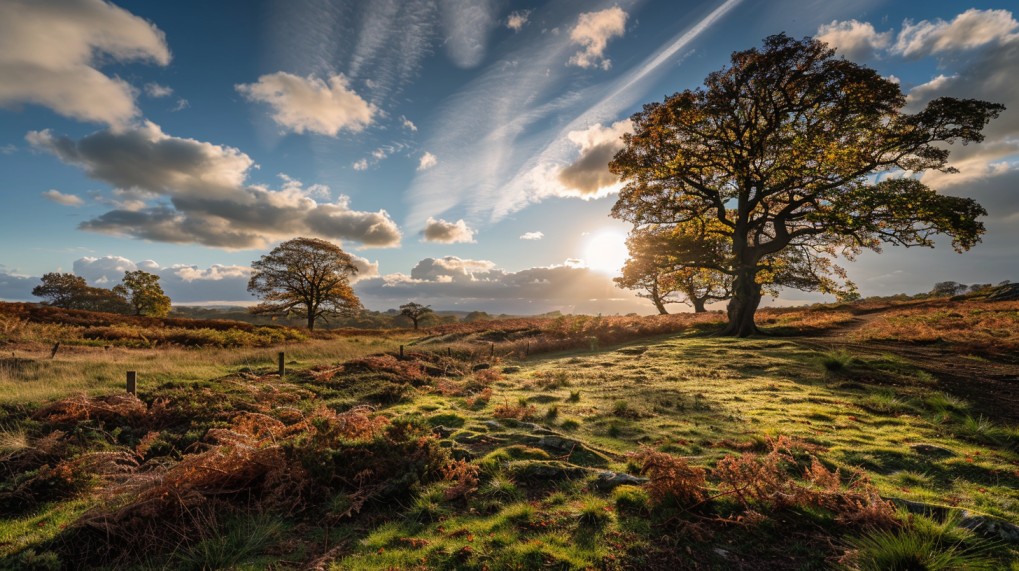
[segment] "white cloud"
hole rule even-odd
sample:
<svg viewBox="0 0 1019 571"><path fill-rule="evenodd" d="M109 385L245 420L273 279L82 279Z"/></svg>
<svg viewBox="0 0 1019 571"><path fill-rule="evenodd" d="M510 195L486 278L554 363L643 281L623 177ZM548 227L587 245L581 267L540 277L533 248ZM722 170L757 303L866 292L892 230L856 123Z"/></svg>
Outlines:
<svg viewBox="0 0 1019 571"><path fill-rule="evenodd" d="M84 202L80 197L72 194L65 194L55 189L51 189L41 193L47 199L62 205L71 206L81 206Z"/></svg>
<svg viewBox="0 0 1019 571"><path fill-rule="evenodd" d="M569 132L567 138L580 148L580 157L558 172L558 180L567 190L560 195L587 197L599 197L618 191L620 186L618 177L608 171L608 164L617 152L623 148L622 135L634 132L632 123L628 118L615 123L608 127L604 127L600 124L595 124L587 129Z"/></svg>
<svg viewBox="0 0 1019 571"><path fill-rule="evenodd" d="M429 217L422 233L425 242L450 243L474 243L475 230L471 229L463 219L452 222Z"/></svg>
<svg viewBox="0 0 1019 571"><path fill-rule="evenodd" d="M249 100L269 104L273 109L273 118L276 123L296 133L311 132L335 137L342 129L357 133L371 124L378 109L349 88L347 80L343 75L333 75L328 78L328 83L314 76L304 78L284 72L262 75L256 83L235 85L236 90Z"/></svg>
<svg viewBox="0 0 1019 571"><path fill-rule="evenodd" d="M458 306L495 312L533 314L556 310L567 312L608 313L649 312L651 305L628 292L616 288L610 277L570 264L530 268L515 272L499 269L492 261L463 259L450 257L422 259L411 271L410 275L392 274L359 282L356 291L366 303L375 306L395 305L412 299L441 308Z"/></svg>
<svg viewBox="0 0 1019 571"><path fill-rule="evenodd" d="M357 171L362 171L367 170L369 166L368 161L365 157L356 161L352 165L353 169Z"/></svg>
<svg viewBox="0 0 1019 571"><path fill-rule="evenodd" d="M404 128L413 132L415 132L419 129L417 127L411 120L404 116L401 116L401 123Z"/></svg>
<svg viewBox="0 0 1019 571"><path fill-rule="evenodd" d="M879 50L883 50L891 44L892 32L878 33L871 23L849 20L840 22L836 21L820 26L815 38L828 44L832 47L837 49L838 54L854 60L864 60L874 58Z"/></svg>
<svg viewBox="0 0 1019 571"><path fill-rule="evenodd" d="M446 37L444 43L447 54L456 66L463 68L474 68L482 62L486 53L490 34L497 24L496 13L497 4L496 0L440 0L440 10Z"/></svg>
<svg viewBox="0 0 1019 571"><path fill-rule="evenodd" d="M147 21L103 0L66 0L57 4L32 0L6 0L0 3L0 91L0 106L12 106L23 103L33 103L47 107L66 117L120 127L126 126L139 113L135 103L135 91L125 80L103 74L98 68L102 62L148 61L167 66L171 58L163 32Z"/></svg>
<svg viewBox="0 0 1019 571"><path fill-rule="evenodd" d="M190 107L190 104L188 100L183 98L178 98L176 105L171 109L171 112L177 112L181 111Z"/></svg>
<svg viewBox="0 0 1019 571"><path fill-rule="evenodd" d="M509 14L506 21L506 27L514 32L518 32L527 24L531 10L517 10L519 11L514 11Z"/></svg>
<svg viewBox="0 0 1019 571"><path fill-rule="evenodd" d="M530 231L532 232L527 232L520 236L519 239L524 240L531 240L529 241L539 240L543 239L544 235L542 231Z"/></svg>
<svg viewBox="0 0 1019 571"><path fill-rule="evenodd" d="M617 6L596 12L581 13L575 26L570 33L570 39L575 43L581 45L583 49L572 56L568 63L583 68L599 67L607 71L611 66L611 60L604 55L609 40L615 37L623 37L628 14Z"/></svg>
<svg viewBox="0 0 1019 571"><path fill-rule="evenodd" d="M892 50L903 56L913 58L953 51L974 49L989 44L1016 40L1019 24L1008 10L986 10L970 9L960 14L949 23L942 20L923 20L916 23L905 21Z"/></svg>
<svg viewBox="0 0 1019 571"><path fill-rule="evenodd" d="M386 211L364 212L352 210L347 196L340 196L334 201L318 201L318 197L329 196L328 189L321 185L304 186L298 181L286 177L280 190L247 183L247 173L254 163L250 157L237 149L164 134L158 125L147 122L142 126L120 132L100 131L77 141L64 137L56 137L50 131L32 132L25 138L36 148L48 151L67 163L79 166L92 178L106 182L115 187L114 196L145 204L140 208L118 208L81 224L79 228L103 233L125 235L161 242L192 243L231 249L262 248L275 240L301 235L356 241L368 246L393 246L399 243L401 233Z"/></svg>
<svg viewBox="0 0 1019 571"><path fill-rule="evenodd" d="M427 151L419 158L419 164L417 168L418 171L421 171L429 169L437 165L438 161L437 157L433 154Z"/></svg>
<svg viewBox="0 0 1019 571"><path fill-rule="evenodd" d="M149 82L144 85L144 91L149 97L158 98L168 97L173 94L173 89L167 86L164 86L154 82Z"/></svg>

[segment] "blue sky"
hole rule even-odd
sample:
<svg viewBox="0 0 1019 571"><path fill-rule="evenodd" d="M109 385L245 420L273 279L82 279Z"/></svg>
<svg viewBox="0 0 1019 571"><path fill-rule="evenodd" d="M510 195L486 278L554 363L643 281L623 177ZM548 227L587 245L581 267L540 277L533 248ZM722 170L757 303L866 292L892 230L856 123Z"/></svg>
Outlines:
<svg viewBox="0 0 1019 571"><path fill-rule="evenodd" d="M369 308L386 309L412 298L435 307L531 313L553 310L615 313L652 310L649 304L611 286L626 226L607 217L618 186L603 166L640 105L700 84L706 74L725 65L731 52L756 46L770 33L822 36L848 57L898 79L914 107L940 94L1000 101L1010 108L989 128L986 143L952 150L960 175L923 177L945 193L975 197L991 211L985 242L961 257L946 247L924 251L889 248L882 254L865 254L848 269L864 295L922 291L944 278L969 283L1019 278L1013 251L1019 228L1019 27L1014 2L794 1L771 0L522 2L461 0L330 2L312 0L263 2L103 2L99 0L1 0L0 10L0 299L22 299L45 271L74 271L101 285L116 282L125 269L143 268L160 274L170 296L177 302L252 301L244 289L248 264L289 236L316 235L331 239L363 260L357 289ZM784 301L821 299L787 291Z"/></svg>

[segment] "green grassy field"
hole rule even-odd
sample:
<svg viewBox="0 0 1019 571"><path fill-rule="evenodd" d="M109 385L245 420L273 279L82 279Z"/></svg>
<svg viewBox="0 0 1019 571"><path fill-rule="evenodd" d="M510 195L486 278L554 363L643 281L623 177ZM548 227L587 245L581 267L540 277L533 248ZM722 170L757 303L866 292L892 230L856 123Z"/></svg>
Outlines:
<svg viewBox="0 0 1019 571"><path fill-rule="evenodd" d="M1019 569L1014 525L1019 523L1019 433L1013 418L963 397L928 361L885 340L862 343L857 336L870 320L845 335L732 339L711 337L700 327L556 353L519 355L519 337L479 329L467 336L446 330L308 341L287 346L290 373L282 380L274 372L275 348L108 349L109 362L96 366L94 352L36 356L0 378L0 568L351 569ZM777 327L847 326L849 318L820 315L768 318ZM142 370L140 400L120 395L122 368ZM967 354L968 371L1013 366L996 355ZM952 358L955 347L944 343L938 358ZM404 360L394 356L399 344L407 345Z"/></svg>

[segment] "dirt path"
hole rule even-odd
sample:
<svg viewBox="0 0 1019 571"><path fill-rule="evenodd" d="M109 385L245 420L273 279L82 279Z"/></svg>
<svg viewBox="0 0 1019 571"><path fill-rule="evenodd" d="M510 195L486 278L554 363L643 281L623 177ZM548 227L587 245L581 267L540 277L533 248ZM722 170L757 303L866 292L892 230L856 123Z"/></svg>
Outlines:
<svg viewBox="0 0 1019 571"><path fill-rule="evenodd" d="M973 403L975 414L981 414L999 422L1019 424L1019 356L1001 356L1001 361L963 355L949 347L878 341L860 342L852 340L852 333L872 322L884 318L883 312L876 311L858 315L850 322L816 336L799 338L796 342L821 350L843 348L859 356L878 356L882 354L894 354L937 378L941 389Z"/></svg>

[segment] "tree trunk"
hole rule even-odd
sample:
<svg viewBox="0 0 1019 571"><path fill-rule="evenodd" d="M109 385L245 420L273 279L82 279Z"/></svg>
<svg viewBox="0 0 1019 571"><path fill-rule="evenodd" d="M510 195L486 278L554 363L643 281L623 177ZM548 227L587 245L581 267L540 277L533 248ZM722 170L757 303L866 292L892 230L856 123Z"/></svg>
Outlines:
<svg viewBox="0 0 1019 571"><path fill-rule="evenodd" d="M695 297L691 297L690 300L693 306L695 313L702 313L706 312L705 303L705 299Z"/></svg>
<svg viewBox="0 0 1019 571"><path fill-rule="evenodd" d="M657 309L661 315L667 315L668 313L662 300L659 294L659 290L656 278L652 285L650 293L650 298Z"/></svg>
<svg viewBox="0 0 1019 571"><path fill-rule="evenodd" d="M309 331L313 330L314 328L315 320L315 316L314 312L309 312L308 316L307 317L307 324Z"/></svg>
<svg viewBox="0 0 1019 571"><path fill-rule="evenodd" d="M736 275L733 285L733 296L728 305L727 311L728 315L728 323L721 335L729 336L747 337L759 332L754 321L754 317L761 300L761 286L755 281L756 273L755 268L741 268Z"/></svg>
<svg viewBox="0 0 1019 571"><path fill-rule="evenodd" d="M414 330L418 330L418 318L411 317L411 318L413 322L413 326Z"/></svg>

